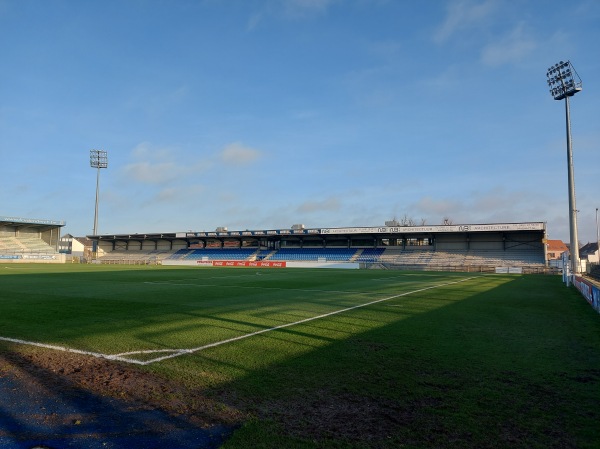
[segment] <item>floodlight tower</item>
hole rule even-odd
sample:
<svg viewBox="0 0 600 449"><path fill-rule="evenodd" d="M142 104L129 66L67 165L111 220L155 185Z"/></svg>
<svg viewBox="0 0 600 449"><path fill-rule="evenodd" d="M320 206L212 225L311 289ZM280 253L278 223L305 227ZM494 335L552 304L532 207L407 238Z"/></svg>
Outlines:
<svg viewBox="0 0 600 449"><path fill-rule="evenodd" d="M95 211L94 220L93 235L97 235L98 214L99 192L99 183L100 169L107 168L108 164L107 156L107 152L103 150L90 150L90 166L97 169L96 195L95 202ZM98 242L94 241L93 250L94 254L96 254L97 247L97 243Z"/></svg>
<svg viewBox="0 0 600 449"><path fill-rule="evenodd" d="M571 63L561 61L548 69L547 75L550 92L555 100L565 100L566 125L567 147L568 177L569 207L570 237L571 269L573 273L580 273L578 240L575 193L573 160L572 155L570 115L569 97L582 90L582 82Z"/></svg>
<svg viewBox="0 0 600 449"><path fill-rule="evenodd" d="M600 229L599 224L598 213L599 209L597 207L596 209L596 221L597 241L597 250L598 258L597 262L600 263Z"/></svg>

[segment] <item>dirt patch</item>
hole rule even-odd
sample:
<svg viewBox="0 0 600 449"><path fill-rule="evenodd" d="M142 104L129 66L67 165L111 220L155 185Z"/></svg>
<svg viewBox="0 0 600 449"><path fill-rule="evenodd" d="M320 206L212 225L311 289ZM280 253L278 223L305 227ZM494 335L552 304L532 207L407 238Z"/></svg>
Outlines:
<svg viewBox="0 0 600 449"><path fill-rule="evenodd" d="M392 399L376 398L349 392L336 392L324 389L308 396L304 394L279 400L267 401L256 400L239 406L244 409L251 409L256 416L277 422L285 432L292 436L313 441L344 440L351 444L357 444L363 447L377 447L381 444L385 445L390 438L394 438L404 429L418 426L423 416L439 405L439 400L432 398L410 403L401 403Z"/></svg>
<svg viewBox="0 0 600 449"><path fill-rule="evenodd" d="M100 395L113 397L134 403L139 407L164 410L177 415L185 415L199 425L208 426L219 424L236 425L242 418L242 414L235 409L225 407L220 403L207 397L200 391L191 390L173 382L150 373L144 372L135 367L117 362L71 353L33 349L29 349L23 353L10 353L0 354L1 372L9 371L18 376L34 377L40 383L48 387L61 386L71 386L76 389L83 389Z"/></svg>
<svg viewBox="0 0 600 449"><path fill-rule="evenodd" d="M28 362L30 371L35 370L47 384L58 382L62 384L66 382L78 387L101 395L122 399L151 408L158 408L174 414L187 416L199 425L206 426L221 424L236 425L242 418L242 414L235 409L225 407L220 403L208 398L200 391L188 389L177 383L138 369L134 366L112 361L70 353L39 350L30 350L18 357L13 354L0 355L0 359L12 362L13 366Z"/></svg>
<svg viewBox="0 0 600 449"><path fill-rule="evenodd" d="M190 389L171 381L122 363L76 354L33 348L19 348L0 353L0 394L5 400L0 409L0 446L8 447L16 441L27 439L31 441L51 441L58 437L62 444L70 438L82 438L84 433L94 435L94 440L103 441L120 439L121 443L101 447L134 447L128 438L133 438L141 445L135 447L148 447L144 439L180 433L182 442L191 435L199 442L201 429L216 429L219 438L230 432L244 420L243 413L208 397L201 391ZM217 447L212 434L204 446L194 443L193 447ZM173 447L187 447L184 442Z"/></svg>
<svg viewBox="0 0 600 449"><path fill-rule="evenodd" d="M292 435L307 437L313 440L336 438L352 441L375 441L388 438L396 427L414 422L414 412L400 407L391 401L376 400L349 394L338 395L321 394L312 400L298 401L272 404L269 408L269 414L277 415L283 425Z"/></svg>

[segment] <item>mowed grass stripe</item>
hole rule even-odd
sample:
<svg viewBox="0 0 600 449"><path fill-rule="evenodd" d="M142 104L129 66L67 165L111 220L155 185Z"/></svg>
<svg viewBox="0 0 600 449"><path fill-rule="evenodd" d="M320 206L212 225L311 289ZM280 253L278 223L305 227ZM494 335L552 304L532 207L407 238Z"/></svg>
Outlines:
<svg viewBox="0 0 600 449"><path fill-rule="evenodd" d="M137 368L161 376L253 416L226 443L223 449L241 449L246 447L324 449L376 447L382 449L438 447L499 449L508 447L547 448L599 448L600 410L600 319L574 288L565 288L558 277L534 275L489 275L466 282L428 290L256 336ZM302 316L287 306L303 303L308 309L325 301L307 294L211 287L203 297L196 287L140 287L146 281L177 279L196 281L225 275L224 284L378 292L376 299L422 288L422 282L441 283L469 275L458 273L414 273L379 271L277 270L249 279L253 271L102 266L98 267L61 267L0 270L0 334L6 329L36 333L38 308L70 307L63 322L54 320L45 332L56 339L62 323L77 324L77 315L82 320L76 332L87 332L94 314L81 305L89 301L94 313L100 313L106 330L90 337L90 342L106 344L111 334L116 339L119 334L138 350L146 338L158 347L181 324L180 317L189 316L190 331L210 334L215 330L208 319L232 328L222 332L232 336L251 321L287 311L290 316ZM26 286L28 276L40 286L39 296L19 295L19 286ZM56 277L52 288L66 287L54 296L43 290L49 278ZM375 299L341 294L338 301ZM138 328L129 329L122 316L128 316ZM1 351L22 350L2 343ZM140 360L157 358L153 352ZM11 310L12 317L7 319L3 312ZM75 290L87 285L80 295ZM200 331L194 326L208 324Z"/></svg>
<svg viewBox="0 0 600 449"><path fill-rule="evenodd" d="M374 284L369 276L349 276L345 273L330 273L325 277L322 272L273 272L260 276L248 275L246 271L226 269L229 274L222 276L214 276L215 270L177 270L183 275L178 280L194 279L193 287L150 284L150 290L144 282L162 282L148 279L162 278L166 274L172 274L172 270L101 270L94 272L54 274L49 277L41 268L39 276L32 275L20 278L15 287L26 285L28 290L15 295L14 301L5 290L1 297L3 333L6 337L71 347L94 352L124 353L145 350L162 350L174 348L196 348L237 337L295 323L365 303L378 294L376 290L369 291L366 297L363 291L335 290L341 284L363 288ZM403 292L414 284L397 281L403 277L393 276L390 285L381 287L381 295L390 290ZM225 278L227 283L202 285L199 294L197 282L201 283L203 278ZM256 290L255 295L245 291L231 291L232 280L238 283L237 287ZM329 286L329 290L306 288L311 285ZM274 282L283 287L267 287ZM437 275L436 282L447 277ZM257 285L239 285L249 281Z"/></svg>
<svg viewBox="0 0 600 449"><path fill-rule="evenodd" d="M194 348L177 350L177 352L146 361L144 364L148 364L180 356L186 354L190 354L210 348L212 348L244 339L265 333L282 329L329 317L335 315L382 302L392 300L415 293L468 281L474 278L470 277L450 282L445 284L429 286L418 290L407 292L357 305L343 309L307 318L294 322L279 325L247 334L208 344ZM141 351L138 353L145 354L151 353L153 351ZM136 354L135 352L130 352L126 354L131 355ZM165 351L156 351L160 353Z"/></svg>

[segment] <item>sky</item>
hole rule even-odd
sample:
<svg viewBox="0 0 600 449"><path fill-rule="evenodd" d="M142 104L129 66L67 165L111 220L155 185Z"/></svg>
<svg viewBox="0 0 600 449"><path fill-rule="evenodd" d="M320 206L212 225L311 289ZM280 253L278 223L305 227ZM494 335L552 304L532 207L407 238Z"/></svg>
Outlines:
<svg viewBox="0 0 600 449"><path fill-rule="evenodd" d="M80 236L93 234L97 171L90 166L90 149L107 150L108 168L100 170L98 234L113 234L256 229L285 229L300 223L309 228L382 225L392 219L436 225L447 219L454 224L546 222L548 238L569 241L568 170L564 101L555 101L548 91L546 72L550 66L569 59L583 82L583 90L570 100L579 243L596 241L596 210L600 205L600 3L595 0L433 0L420 2L397 0L0 0L0 216L66 221L62 232Z"/></svg>

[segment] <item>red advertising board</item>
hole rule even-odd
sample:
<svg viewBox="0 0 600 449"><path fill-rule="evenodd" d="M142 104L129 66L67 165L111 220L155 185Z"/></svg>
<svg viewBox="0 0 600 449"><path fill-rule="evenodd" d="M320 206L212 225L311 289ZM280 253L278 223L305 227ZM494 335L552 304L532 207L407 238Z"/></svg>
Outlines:
<svg viewBox="0 0 600 449"><path fill-rule="evenodd" d="M217 267L243 267L266 268L286 268L286 261L242 261L220 260L212 260L212 266ZM201 261L198 262L201 263Z"/></svg>

